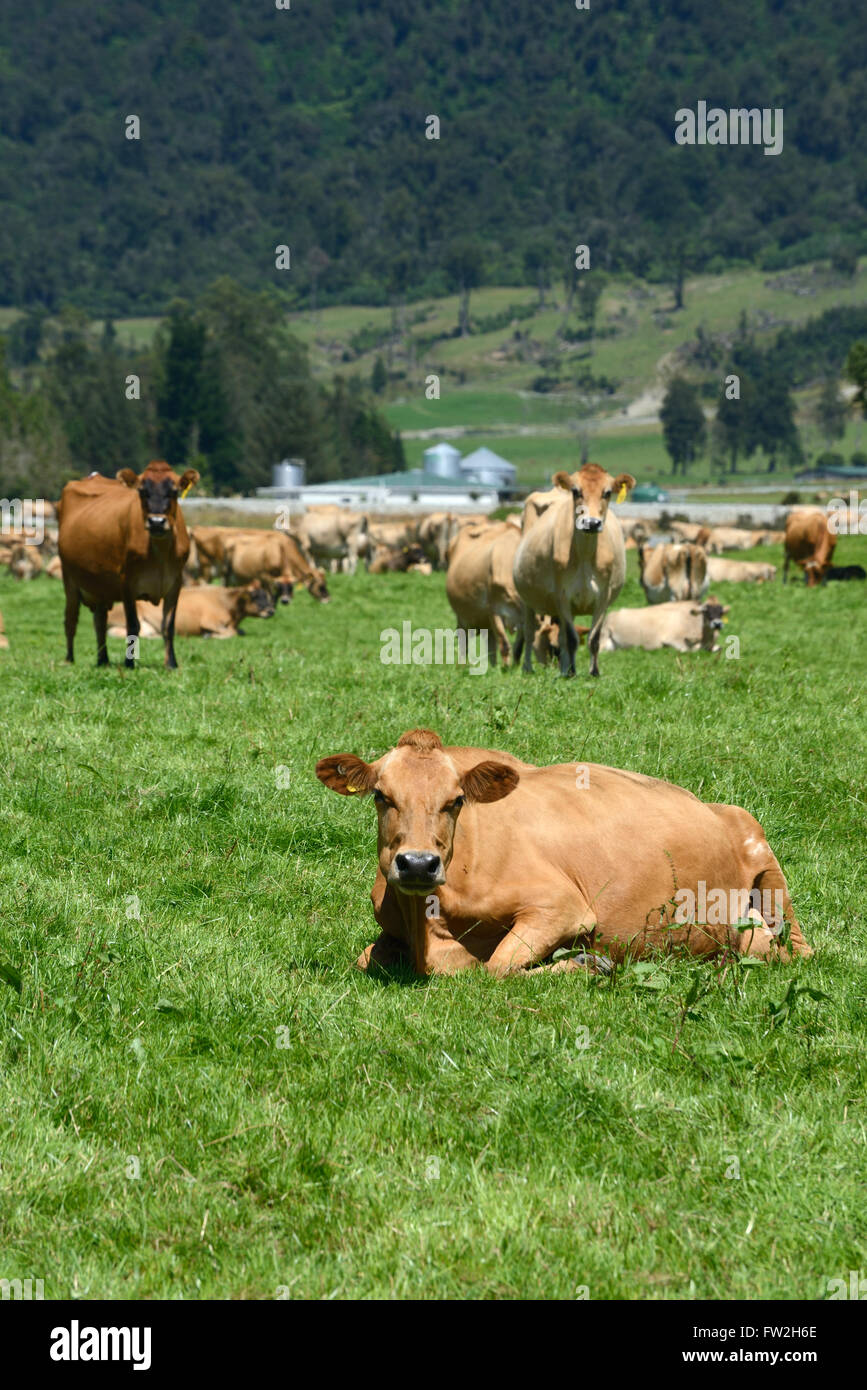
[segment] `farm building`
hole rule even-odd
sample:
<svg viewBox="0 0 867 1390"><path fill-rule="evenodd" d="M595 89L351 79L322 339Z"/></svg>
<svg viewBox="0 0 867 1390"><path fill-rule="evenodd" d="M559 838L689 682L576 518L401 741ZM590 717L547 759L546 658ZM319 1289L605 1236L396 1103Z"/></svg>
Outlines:
<svg viewBox="0 0 867 1390"><path fill-rule="evenodd" d="M256 489L261 498L296 501L304 505L327 503L356 508L374 508L378 510L447 510L490 511L498 505L501 493L509 493L515 486L517 471L514 466L487 448L481 448L464 457L452 445L443 442L431 447L423 454L423 467L406 471L309 485L303 481L303 468L296 459L274 467L274 481L272 487Z"/></svg>

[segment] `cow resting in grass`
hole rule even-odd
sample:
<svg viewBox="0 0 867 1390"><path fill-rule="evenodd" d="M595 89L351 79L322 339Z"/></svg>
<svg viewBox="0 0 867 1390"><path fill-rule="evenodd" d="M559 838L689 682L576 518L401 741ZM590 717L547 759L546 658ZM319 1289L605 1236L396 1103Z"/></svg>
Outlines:
<svg viewBox="0 0 867 1390"><path fill-rule="evenodd" d="M165 645L165 665L172 670L177 666L173 644L175 612L189 549L189 536L177 498L200 479L197 471L189 468L180 478L165 461L152 461L139 476L130 469L120 470L116 481L97 474L66 484L59 505L59 548L66 598L65 625L68 663L74 661L74 642L81 602L93 611L98 665L109 664L106 644L107 612L115 601L123 602L129 638L138 637L140 628L135 600L163 601L162 629ZM125 658L126 667L135 667L131 643Z"/></svg>
<svg viewBox="0 0 867 1390"><path fill-rule="evenodd" d="M700 650L715 652L720 650L718 637L730 609L710 596L702 605L690 600L673 602L641 608L622 608L608 614L603 625L599 650L607 652L621 649L638 648L650 651L669 648L683 653ZM585 631L579 628L579 636Z"/></svg>
<svg viewBox="0 0 867 1390"><path fill-rule="evenodd" d="M772 582L776 574L776 566L768 563L752 561L743 561L710 555L707 562L707 574L710 582Z"/></svg>
<svg viewBox="0 0 867 1390"><path fill-rule="evenodd" d="M259 585L255 584L241 588L226 588L208 585L183 587L179 596L176 612L175 633L179 636L200 636L204 638L231 638L244 635L239 623L246 617L268 618L274 615L274 603L268 591ZM137 607L140 623L140 636L144 638L159 637L163 614L160 606L139 600ZM108 637L120 637L124 635L122 606L116 604L108 614Z"/></svg>
<svg viewBox="0 0 867 1390"><path fill-rule="evenodd" d="M548 964L546 969L610 969L609 961L674 947L702 957L725 951L784 960L811 953L795 917L784 876L758 821L739 807L703 803L689 791L650 777L593 764L534 767L504 753L467 747L444 747L436 734L419 728L403 735L396 747L371 764L349 753L326 757L315 766L318 778L337 794L374 797L378 822L378 869L371 897L380 935L356 962L361 968L407 961L419 973L449 973L478 964L500 977L543 964L559 949L576 949L580 954ZM696 903L705 908L713 901L714 909L697 918Z"/></svg>
<svg viewBox="0 0 867 1390"><path fill-rule="evenodd" d="M532 493L525 501L523 528L513 567L514 584L523 604L523 663L525 672L531 672L536 621L547 614L556 619L566 637L560 648L560 671L563 676L575 676L575 657L578 641L572 621L575 614L593 614L588 642L591 676L598 676L598 646L605 613L622 588L626 573L626 553L621 527L609 505L613 497L622 502L635 485L635 478L625 473L614 478L596 464L588 463L571 475L562 471L554 474L552 491Z"/></svg>

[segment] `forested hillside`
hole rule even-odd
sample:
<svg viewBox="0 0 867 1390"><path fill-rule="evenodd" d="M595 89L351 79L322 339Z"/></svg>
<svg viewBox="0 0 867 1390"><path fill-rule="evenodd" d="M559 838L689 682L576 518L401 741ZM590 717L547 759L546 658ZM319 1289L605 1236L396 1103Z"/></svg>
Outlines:
<svg viewBox="0 0 867 1390"><path fill-rule="evenodd" d="M0 303L54 309L68 301L96 313L160 312L174 293L193 298L222 274L258 290L271 282L295 305L344 301L382 303L395 294L438 294L469 280L512 284L561 278L576 240L591 244L604 267L658 277L748 260L772 268L844 248L867 250L867 25L862 0L716 0L593 0L589 11L559 0L293 0L288 11L254 0L29 0L0 14ZM722 106L783 107L786 145L778 158L755 147L679 147L673 142L674 112L701 99ZM291 246L292 270L275 270L275 246ZM140 117L140 140L125 139L125 117ZM429 115L441 118L440 140L424 138Z"/></svg>

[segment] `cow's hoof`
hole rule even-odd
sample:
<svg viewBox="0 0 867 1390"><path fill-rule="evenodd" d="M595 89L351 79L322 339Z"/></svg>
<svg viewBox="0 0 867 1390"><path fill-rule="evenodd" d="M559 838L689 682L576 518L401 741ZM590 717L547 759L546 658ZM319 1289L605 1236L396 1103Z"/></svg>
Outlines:
<svg viewBox="0 0 867 1390"><path fill-rule="evenodd" d="M594 953L581 952L570 958L597 974L608 976L612 975L613 967L611 962L607 957Z"/></svg>

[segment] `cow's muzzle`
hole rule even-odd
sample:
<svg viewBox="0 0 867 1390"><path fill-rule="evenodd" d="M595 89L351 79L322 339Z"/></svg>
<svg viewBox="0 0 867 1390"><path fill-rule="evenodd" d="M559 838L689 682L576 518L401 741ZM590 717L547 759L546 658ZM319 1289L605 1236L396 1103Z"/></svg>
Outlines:
<svg viewBox="0 0 867 1390"><path fill-rule="evenodd" d="M163 535L167 533L169 529L169 522L167 517L162 514L149 514L147 517L147 527L150 533L156 535Z"/></svg>
<svg viewBox="0 0 867 1390"><path fill-rule="evenodd" d="M576 529L580 531L595 532L601 531L603 524L603 518L583 516L576 519Z"/></svg>
<svg viewBox="0 0 867 1390"><path fill-rule="evenodd" d="M432 852L405 851L395 855L389 877L395 887L408 892L425 892L445 882L445 876L441 856Z"/></svg>

